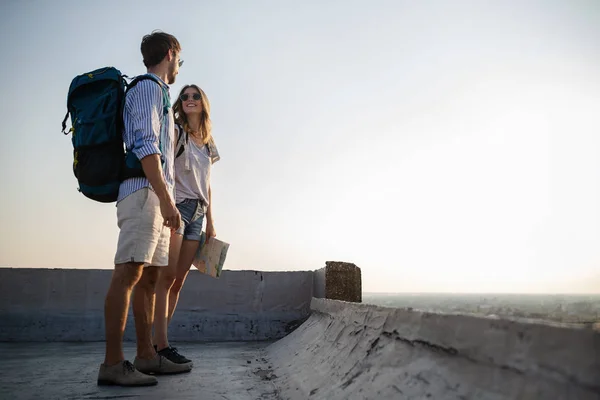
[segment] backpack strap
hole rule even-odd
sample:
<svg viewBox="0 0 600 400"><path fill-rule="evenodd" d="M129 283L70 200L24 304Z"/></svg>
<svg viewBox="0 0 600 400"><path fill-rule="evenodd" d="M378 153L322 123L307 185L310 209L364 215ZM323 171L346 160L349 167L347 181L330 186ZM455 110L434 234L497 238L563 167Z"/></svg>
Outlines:
<svg viewBox="0 0 600 400"><path fill-rule="evenodd" d="M185 145L189 143L189 133L185 132L183 128L180 124L175 124L177 125L179 134L178 133L177 146L182 141L182 137L185 135L184 143L182 143L178 150L175 158L177 158L182 155L185 149ZM213 152L211 148L212 138L209 143L205 144L206 149L208 154L211 159L213 158Z"/></svg>
<svg viewBox="0 0 600 400"><path fill-rule="evenodd" d="M128 84L126 89L125 94L134 87L141 81L146 80L152 80L160 86L162 92L163 98L163 115L167 115L168 111L171 107L169 96L167 90L160 81L153 76L149 74L144 74L136 77ZM124 108L125 103L123 100L122 107Z"/></svg>
<svg viewBox="0 0 600 400"><path fill-rule="evenodd" d="M149 74L144 74L135 77L127 86L125 93L125 97L127 94L127 92L137 85L140 82L144 80L151 80L158 84L161 90L163 97L163 120L168 114L169 110L171 107L171 105L167 89L164 86L158 79L153 76ZM125 103L123 100L122 105L121 115L123 115ZM159 136L159 147L162 153L162 143ZM161 124L161 131L164 126L164 120Z"/></svg>
<svg viewBox="0 0 600 400"><path fill-rule="evenodd" d="M65 131L66 129L66 123L70 113L70 111L68 110L62 122L62 130L63 134L67 135L68 134L72 131L72 127L70 131Z"/></svg>
<svg viewBox="0 0 600 400"><path fill-rule="evenodd" d="M121 115L124 115L125 101L125 97L129 91L138 83L144 80L151 80L160 86L163 97L163 112L161 126L161 133L165 125L164 119L166 117L171 106L168 91L158 79L149 74L145 74L134 77L130 83L126 85L123 101L121 103ZM140 161L130 152L126 150L125 158L126 170L124 174L124 178L139 177L145 177ZM159 137L159 148L162 154L163 153L162 142L161 138L162 134ZM166 161L161 156L163 166Z"/></svg>
<svg viewBox="0 0 600 400"><path fill-rule="evenodd" d="M186 144L189 143L189 135L185 132L183 128L180 124L175 124L178 128L178 136L176 146L179 146L183 138L183 142L180 146L178 150L175 158L177 158L182 155Z"/></svg>

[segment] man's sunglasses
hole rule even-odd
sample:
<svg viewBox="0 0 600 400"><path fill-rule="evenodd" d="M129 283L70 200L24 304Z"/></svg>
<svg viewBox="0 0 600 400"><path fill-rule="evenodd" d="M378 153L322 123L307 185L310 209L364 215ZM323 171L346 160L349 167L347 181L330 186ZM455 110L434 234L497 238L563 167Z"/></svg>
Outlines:
<svg viewBox="0 0 600 400"><path fill-rule="evenodd" d="M176 56L178 55L173 49L169 49L169 51L172 55L174 57L180 58ZM181 67L183 65L184 61L184 60L179 59L177 63L178 63L178 67Z"/></svg>
<svg viewBox="0 0 600 400"><path fill-rule="evenodd" d="M199 93L195 93L191 95L193 99L193 100L197 101L201 99L201 95ZM182 101L187 101L190 97L190 95L188 94L183 94L179 96Z"/></svg>

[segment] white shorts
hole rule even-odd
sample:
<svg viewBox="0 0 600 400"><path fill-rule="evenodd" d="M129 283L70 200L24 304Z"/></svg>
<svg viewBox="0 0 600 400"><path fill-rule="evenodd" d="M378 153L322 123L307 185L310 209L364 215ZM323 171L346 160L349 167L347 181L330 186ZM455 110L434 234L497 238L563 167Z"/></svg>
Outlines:
<svg viewBox="0 0 600 400"><path fill-rule="evenodd" d="M126 197L117 203L117 224L120 229L116 254L114 259L115 265L127 263L141 263L154 266L167 266L170 240L170 229L164 226L158 198L154 191L147 188L142 188Z"/></svg>

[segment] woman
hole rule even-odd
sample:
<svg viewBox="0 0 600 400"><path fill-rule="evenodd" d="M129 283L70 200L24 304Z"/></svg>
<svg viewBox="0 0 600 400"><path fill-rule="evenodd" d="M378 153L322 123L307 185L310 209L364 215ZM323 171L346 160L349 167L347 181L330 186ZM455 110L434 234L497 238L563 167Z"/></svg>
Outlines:
<svg viewBox="0 0 600 400"><path fill-rule="evenodd" d="M156 296L154 344L158 353L177 363L191 363L191 361L177 352L177 348L170 347L167 336L167 326L173 315L179 295L201 241L203 221L206 215L206 240L216 236L212 214L210 175L212 164L219 160L218 152L211 134L210 107L206 94L196 85L191 84L183 87L173 107L176 124L175 195L176 205L181 215L181 227L171 236L169 251L169 266L161 269L156 288Z"/></svg>

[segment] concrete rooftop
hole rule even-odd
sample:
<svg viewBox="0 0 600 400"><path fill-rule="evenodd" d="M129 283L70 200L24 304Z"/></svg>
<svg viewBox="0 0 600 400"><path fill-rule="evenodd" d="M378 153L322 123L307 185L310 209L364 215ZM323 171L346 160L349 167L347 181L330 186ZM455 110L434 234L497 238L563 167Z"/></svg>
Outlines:
<svg viewBox="0 0 600 400"><path fill-rule="evenodd" d="M235 400L279 399L276 388L270 380L273 376L271 367L264 358L264 349L271 342L174 343L182 353L195 362L191 373L157 377L160 382L156 386L132 388L97 386L96 382L99 366L104 356L104 342L66 343L49 343L0 343L2 358L0 365L0 399L22 400L29 399L138 399L170 399ZM135 343L126 342L124 347L126 356L132 363L135 356Z"/></svg>
<svg viewBox="0 0 600 400"><path fill-rule="evenodd" d="M190 274L169 330L170 341L195 362L190 374L160 377L158 386L140 388L98 387L96 383L98 369L104 355L103 303L111 275L110 270L36 270L0 269L0 399L174 399L397 400L596 400L600 399L600 332L580 326L527 320L433 313L410 309L389 308L360 304L360 275L357 266L328 262L324 270L288 272L227 271L217 280L198 273ZM135 355L133 317L130 313L125 334L125 354L131 362Z"/></svg>

